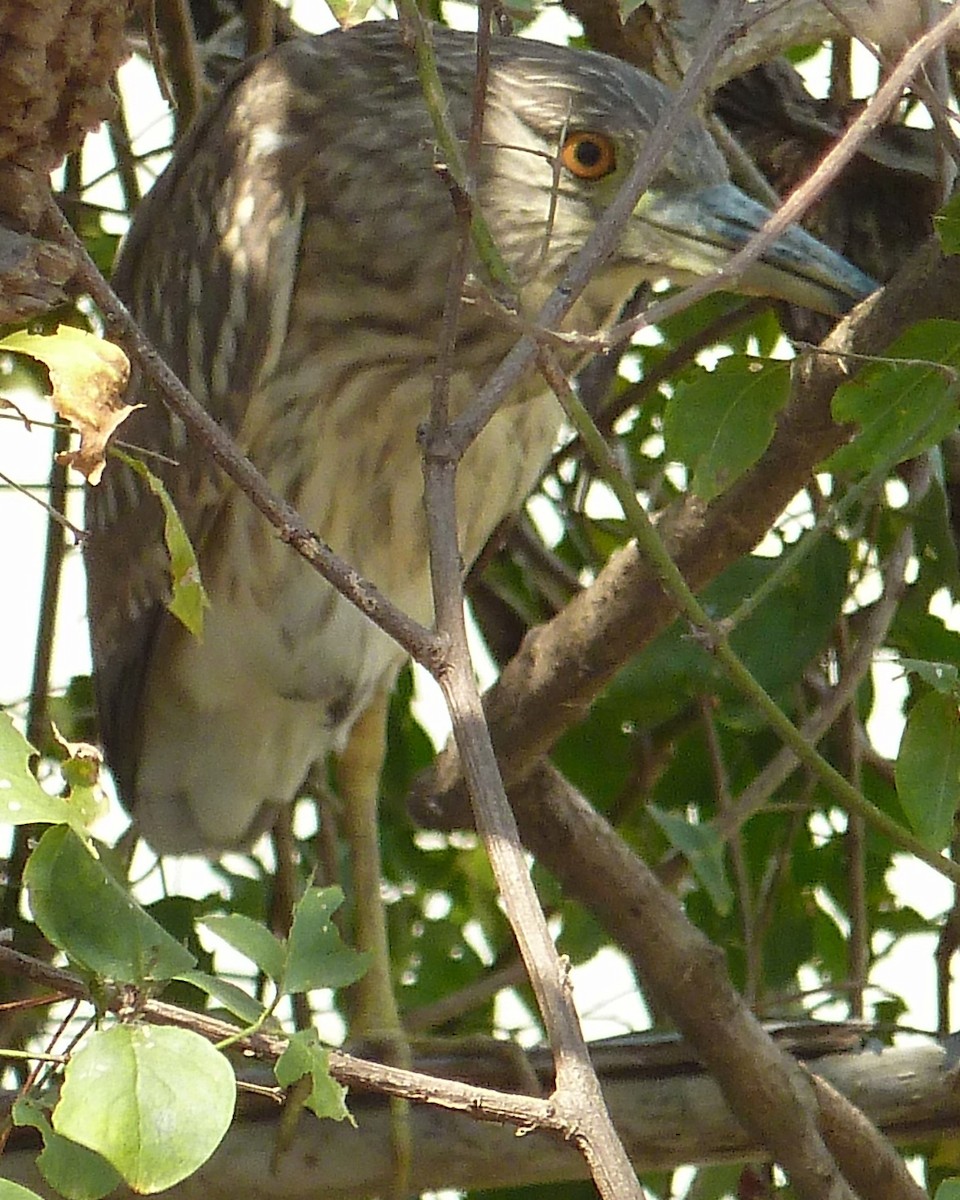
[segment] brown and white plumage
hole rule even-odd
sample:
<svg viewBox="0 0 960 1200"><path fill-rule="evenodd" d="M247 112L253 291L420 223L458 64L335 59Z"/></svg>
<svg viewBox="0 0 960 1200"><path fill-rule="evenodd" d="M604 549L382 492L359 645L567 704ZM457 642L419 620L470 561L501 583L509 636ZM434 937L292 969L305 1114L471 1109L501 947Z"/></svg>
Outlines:
<svg viewBox="0 0 960 1200"><path fill-rule="evenodd" d="M117 267L116 288L172 367L321 537L414 617L429 622L431 609L417 426L425 418L455 226L449 189L435 169L434 138L408 49L388 22L289 43L246 67L189 135L138 214ZM343 745L356 719L403 662L403 652L305 565L170 419L157 398L143 388L134 397L147 403L124 427L125 437L177 461L160 469L195 546L212 605L200 643L164 610L167 576L159 507L129 470L113 461L100 488L90 490L87 559L93 648L104 743L123 798L156 850L213 852L248 844L278 805L291 802L311 763ZM544 298L611 198L667 100L665 90L644 74L605 56L502 37L493 43L479 201L530 311ZM571 320L581 329L609 320L640 279L708 273L761 223L765 212L729 184L723 159L702 126L691 121L625 234L619 250L586 291ZM471 562L499 521L520 505L542 469L561 421L558 406L532 375L471 448L458 477L463 558ZM870 289L870 281L812 239L792 230L745 281L751 289L837 312ZM476 306L463 309L452 397L455 408L466 404L512 343L510 333ZM472 36L437 30L437 57L455 122L464 133L469 120L475 50ZM616 149L616 169L590 180L556 165L565 137L576 130L599 134Z"/></svg>

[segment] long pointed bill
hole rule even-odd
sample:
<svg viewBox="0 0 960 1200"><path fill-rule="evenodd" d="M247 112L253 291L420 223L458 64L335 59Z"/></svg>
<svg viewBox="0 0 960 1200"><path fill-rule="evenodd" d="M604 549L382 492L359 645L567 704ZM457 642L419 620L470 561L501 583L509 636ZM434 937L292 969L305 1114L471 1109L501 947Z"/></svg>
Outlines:
<svg viewBox="0 0 960 1200"><path fill-rule="evenodd" d="M659 261L665 265L664 274L704 276L727 260L755 234L769 218L772 213L730 183L712 185L694 194L672 197L650 192L642 199L636 214L643 238L649 240L654 234ZM747 268L737 285L737 291L774 297L834 315L842 314L878 287L872 279L799 227L790 227L757 262Z"/></svg>

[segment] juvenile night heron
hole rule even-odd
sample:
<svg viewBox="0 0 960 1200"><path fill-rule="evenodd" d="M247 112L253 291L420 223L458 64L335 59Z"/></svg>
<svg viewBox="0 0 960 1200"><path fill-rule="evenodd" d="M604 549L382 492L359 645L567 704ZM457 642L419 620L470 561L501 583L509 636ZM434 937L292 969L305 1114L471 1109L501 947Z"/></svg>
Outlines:
<svg viewBox="0 0 960 1200"><path fill-rule="evenodd" d="M116 269L116 287L171 366L321 536L417 620L432 620L417 427L426 416L449 264L457 235L449 187L437 170L434 137L409 50L391 22L287 43L246 67L194 128L139 211ZM124 437L177 462L150 461L165 480L196 548L212 607L200 642L165 611L168 578L159 507L128 468L111 461L101 486L89 491L89 608L104 745L123 799L156 851L208 853L246 846L297 793L312 763L344 748L363 714L377 712L404 659L402 651L305 565L194 445L154 396L138 394L148 404L124 425ZM509 38L493 40L478 188L478 202L518 283L522 308L533 315L609 203L669 97L660 85L638 70L602 55ZM709 274L761 225L768 213L732 186L718 148L693 120L676 141L653 189L642 199L615 255L596 276L570 318L572 326L589 330L610 319L641 279ZM462 557L471 563L500 519L520 506L544 465L561 422L559 407L533 374L469 450L458 478ZM747 274L742 288L837 314L873 289L870 280L810 236L793 229ZM481 305L463 306L452 389L453 408L463 409L516 337ZM475 38L437 29L436 56L454 120L464 137L471 115ZM376 842L370 796L355 819Z"/></svg>

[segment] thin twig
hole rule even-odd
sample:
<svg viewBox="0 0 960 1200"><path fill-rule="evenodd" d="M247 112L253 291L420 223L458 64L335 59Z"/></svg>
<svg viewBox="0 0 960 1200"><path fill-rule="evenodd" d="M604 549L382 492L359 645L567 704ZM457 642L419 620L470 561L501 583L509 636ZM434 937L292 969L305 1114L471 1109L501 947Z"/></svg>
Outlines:
<svg viewBox="0 0 960 1200"><path fill-rule="evenodd" d="M433 1001L414 1008L406 1009L404 1013L404 1029L411 1033L421 1033L440 1028L493 1002L497 994L507 989L522 986L528 979L525 967L516 952L512 951L512 957L464 986Z"/></svg>
<svg viewBox="0 0 960 1200"><path fill-rule="evenodd" d="M557 1084L551 1101L575 1132L571 1136L584 1155L601 1195L610 1200L644 1197L624 1149L612 1126L579 1024L568 981L568 965L559 958L533 886L520 838L499 774L474 675L465 624L462 562L457 529L456 482L459 455L450 449L449 390L463 285L477 228L469 196L453 192L458 228L457 248L446 281L444 313L431 394L430 418L423 440L425 495L436 628L446 636L450 653L434 673L445 698L462 758L477 823L537 1001L554 1058ZM482 11L478 39L478 85L475 91L467 160L457 184L469 187L481 145L485 103L484 68L488 53L489 13ZM412 20L420 78L438 84L432 47L417 19ZM433 98L433 107L442 117L446 109L441 89Z"/></svg>
<svg viewBox="0 0 960 1200"><path fill-rule="evenodd" d="M66 553L65 529L70 527L65 514L67 494L67 468L57 460L57 454L67 449L71 436L68 428L56 424L53 435L53 459L50 470L47 507L48 518L38 622L26 728L26 739L35 747L41 746L47 738L51 663L62 576L63 561ZM0 910L0 917L6 927L16 927L21 896L21 881L30 850L34 827L17 825L14 829L12 846L7 866L8 883Z"/></svg>
<svg viewBox="0 0 960 1200"><path fill-rule="evenodd" d="M357 1090L374 1091L469 1114L476 1119L513 1124L517 1127L553 1131L568 1140L575 1134L565 1116L552 1102L531 1096L501 1092L373 1062L332 1048L328 1052L330 1074L339 1082ZM136 1005L136 1015L156 1024L172 1026L193 1031L215 1045L229 1041L234 1050L267 1062L275 1062L289 1045L285 1036L261 1032L238 1036L237 1027L214 1017L152 999L145 999ZM93 1002L87 983L75 975L0 945L0 973L13 974L56 990L62 996ZM124 990L114 996L97 996L98 1011L129 1012L130 996Z"/></svg>
<svg viewBox="0 0 960 1200"><path fill-rule="evenodd" d="M63 513L56 510L43 498L35 494L35 490L23 485L4 473L0 472L0 480L6 486L44 508L50 520L56 523L73 535L77 544L81 543L85 535L83 530L72 523Z"/></svg>
<svg viewBox="0 0 960 1200"><path fill-rule="evenodd" d="M899 99L904 89L930 55L934 54L960 26L960 8L952 7L931 30L910 46L886 80L808 178L790 194L756 234L712 274L673 296L652 306L639 316L615 326L593 338L585 338L578 344L599 349L608 349L630 338L642 329L654 325L687 308L696 301L718 290L734 290L745 270L759 260L788 227L795 224L832 184L871 134L886 118Z"/></svg>
<svg viewBox="0 0 960 1200"><path fill-rule="evenodd" d="M860 814L850 813L843 843L846 864L847 896L850 930L847 940L847 970L849 986L849 1016L855 1019L864 1018L864 995L869 979L871 934L868 906L867 883L867 823ZM858 735L861 720L854 701L845 709L841 719L845 771L856 791L862 791L862 765L861 742ZM838 647L841 666L843 671L851 653L849 622L842 616L838 628Z"/></svg>
<svg viewBox="0 0 960 1200"><path fill-rule="evenodd" d="M599 267L615 250L642 193L648 188L708 85L713 66L721 55L725 40L743 7L743 0L720 0L700 41L698 51L683 82L661 114L622 187L573 260L561 283L551 294L536 318L535 326L546 331L557 329ZM462 454L518 382L536 354L538 339L529 334L521 338L490 377L468 410L450 425L451 446ZM612 344L599 337L585 340L594 351L608 349Z"/></svg>
<svg viewBox="0 0 960 1200"><path fill-rule="evenodd" d="M848 661L843 675L830 696L799 728L800 738L811 747L816 745L851 703L865 675L872 665L876 651L883 643L906 588L905 571L913 546L912 529L908 528L901 534L884 567L884 592L871 612L869 621ZM800 764L792 747L786 745L740 794L729 810L710 823L714 833L724 841L751 816L757 812ZM661 862L657 872L662 881L674 887L687 869L679 855L672 854ZM960 880L960 871L952 862L939 855L932 855L934 868L954 880ZM902 846L901 836L907 832L897 825L891 835L895 845ZM924 850L924 860L930 862L931 852Z"/></svg>
<svg viewBox="0 0 960 1200"><path fill-rule="evenodd" d="M752 675L730 646L727 626L711 617L688 585L648 515L613 460L612 453L571 388L552 351L542 347L539 356L540 368L620 503L638 545L682 615L690 622L696 637L703 640L736 688L748 699L797 760L813 771L849 813L857 813L898 847L914 855L948 878L960 881L960 866L931 848L854 788L817 750L815 745L799 730Z"/></svg>
<svg viewBox="0 0 960 1200"><path fill-rule="evenodd" d="M141 190L136 168L137 162L132 149L132 143L126 106L120 104L116 113L106 126L115 163L115 170L104 172L104 175L113 175L119 185L123 199L122 212L127 213L133 212L142 198ZM114 75L114 87L117 95L121 95L118 75ZM93 186L98 180L88 180L85 190Z"/></svg>
<svg viewBox="0 0 960 1200"><path fill-rule="evenodd" d="M759 958L755 952L759 945L756 935L756 915L749 865L739 831L729 840L730 856L736 888L742 941L746 954L746 968L743 987L744 1001L755 1009L760 990ZM716 805L719 812L728 811L732 801L729 776L714 717L712 697L701 696L698 701L700 712L700 723L704 733L709 764L716 796Z"/></svg>
<svg viewBox="0 0 960 1200"><path fill-rule="evenodd" d="M50 671L63 563L67 547L64 531L70 524L66 521L67 469L56 457L68 448L71 434L59 424L53 434L53 452L48 488L48 519L35 654L26 732L27 740L37 747L48 732L47 718L50 684Z"/></svg>
<svg viewBox="0 0 960 1200"><path fill-rule="evenodd" d="M274 45L276 34L278 7L274 0L243 0L244 25L246 30L246 55L251 56L261 53Z"/></svg>
<svg viewBox="0 0 960 1200"><path fill-rule="evenodd" d="M149 40L158 82L162 92L172 108L178 136L183 134L196 117L203 103L204 81L192 15L187 0L153 0L149 6L150 15L155 24L151 25L152 35Z"/></svg>
<svg viewBox="0 0 960 1200"><path fill-rule="evenodd" d="M606 483L614 490L642 550L651 562L672 597L697 630L708 632L712 649L733 682L754 704L783 738L785 725L793 726L732 652L721 629L708 616L691 592L629 486L612 461L611 452L573 392L552 351L542 348L538 357L538 365L600 470ZM804 1124L802 1164L810 1176L831 1177L831 1197L852 1196L812 1123L804 1117L799 1098L790 1096L788 1082L784 1077L782 1095L785 1109L792 1110L794 1120ZM719 964L710 963L705 949L700 952L703 962L700 966L711 975L716 996L733 993L732 985ZM691 931L677 929L677 942L671 949L677 953L692 937ZM827 1193L813 1192L809 1176L805 1181L795 1180L798 1193L813 1196ZM738 997L735 1002L747 1027L749 1023L747 1005ZM675 1003L667 1006L673 1018L683 1023ZM664 929L658 927L657 941L662 944L668 935ZM750 1036L750 1028L744 1027L743 1037ZM720 1078L730 1084L729 1075L722 1074ZM774 720L773 709L780 716L779 722Z"/></svg>
<svg viewBox="0 0 960 1200"><path fill-rule="evenodd" d="M668 1013L721 1087L727 1103L744 1127L751 1130L789 1174L794 1191L807 1200L853 1200L816 1126L807 1085L761 1027L731 982L724 955L690 920L674 896L659 883L648 865L630 850L592 805L549 764L543 764L513 793L527 845L547 870L563 877L566 894L587 906L635 961L655 1009Z"/></svg>

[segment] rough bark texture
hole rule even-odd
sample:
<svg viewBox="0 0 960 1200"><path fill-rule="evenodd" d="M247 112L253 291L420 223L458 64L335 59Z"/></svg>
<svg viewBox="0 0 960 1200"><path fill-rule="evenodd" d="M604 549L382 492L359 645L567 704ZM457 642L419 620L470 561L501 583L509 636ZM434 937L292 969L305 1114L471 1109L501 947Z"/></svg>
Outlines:
<svg viewBox="0 0 960 1200"><path fill-rule="evenodd" d="M80 147L84 136L116 108L109 81L125 55L124 26L132 4L127 0L0 0L0 324L28 319L62 300L73 269L69 254L48 239L43 224L44 201L49 189L48 173L71 151Z"/></svg>
<svg viewBox="0 0 960 1200"><path fill-rule="evenodd" d="M314 1200L319 1197L359 1200L388 1188L391 1177L389 1108L375 1097L352 1094L349 1103L360 1128L303 1114L292 1143L272 1162L277 1145L280 1110L274 1101L243 1095L238 1120L213 1158L197 1174L164 1194L174 1200ZM689 1062L643 1064L653 1048L640 1039L623 1039L619 1047L596 1046L594 1056L612 1115L640 1173L691 1163L706 1164L764 1158L764 1149L741 1129L727 1107L715 1082ZM516 1128L475 1119L475 1114L416 1104L412 1110L414 1149L411 1188L487 1188L552 1183L586 1175L584 1163L574 1149L548 1133L528 1132L519 1137ZM823 1056L810 1063L818 1089L851 1099L900 1147L953 1134L960 1126L960 1109L949 1052L930 1042L906 1048L867 1049ZM36 1131L20 1128L3 1158L4 1178L32 1187L42 1196L55 1196L36 1173ZM872 1179L862 1194L878 1200L899 1196L888 1175ZM533 1051L530 1063L537 1071L547 1052ZM478 1076L492 1083L510 1082L478 1071ZM432 1071L443 1065L433 1060L416 1064ZM132 1196L128 1189L118 1189L115 1199ZM823 1125L830 1125L830 1112L823 1112Z"/></svg>

